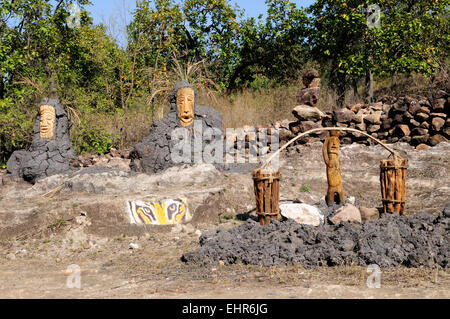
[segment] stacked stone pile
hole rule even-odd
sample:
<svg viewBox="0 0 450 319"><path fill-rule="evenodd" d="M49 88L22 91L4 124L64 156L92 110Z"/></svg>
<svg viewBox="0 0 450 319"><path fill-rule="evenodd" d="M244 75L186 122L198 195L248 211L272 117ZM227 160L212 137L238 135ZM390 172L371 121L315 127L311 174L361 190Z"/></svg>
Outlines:
<svg viewBox="0 0 450 319"><path fill-rule="evenodd" d="M433 146L450 139L450 93L439 89L431 98L406 96L401 98L386 97L375 103L350 105L344 108L325 113L312 105L302 104L295 107L292 112L297 120L293 121L284 120L274 123L273 127L280 130L280 139L286 141L301 133L315 128L326 127L346 127L361 130L386 143L406 142L414 146L425 145ZM343 132L341 140L343 144L358 143L369 143L368 139L357 133ZM299 140L299 144L320 140L324 140L326 133L319 133Z"/></svg>

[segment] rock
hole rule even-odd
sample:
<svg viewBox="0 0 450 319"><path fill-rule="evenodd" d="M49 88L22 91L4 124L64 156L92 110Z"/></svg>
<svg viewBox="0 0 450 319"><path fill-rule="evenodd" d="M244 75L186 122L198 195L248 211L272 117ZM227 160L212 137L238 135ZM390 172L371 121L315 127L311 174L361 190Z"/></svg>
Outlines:
<svg viewBox="0 0 450 319"><path fill-rule="evenodd" d="M414 145L423 144L427 143L430 137L427 133L426 135L421 135L413 136L411 140L412 144Z"/></svg>
<svg viewBox="0 0 450 319"><path fill-rule="evenodd" d="M360 207L360 211L361 217L362 222L370 221L371 220L375 220L379 219L379 212L377 208L372 208Z"/></svg>
<svg viewBox="0 0 450 319"><path fill-rule="evenodd" d="M347 199L347 200L350 204L355 205L356 199L354 196L349 196Z"/></svg>
<svg viewBox="0 0 450 319"><path fill-rule="evenodd" d="M443 215L447 217L450 217L450 203L449 201L443 211Z"/></svg>
<svg viewBox="0 0 450 319"><path fill-rule="evenodd" d="M381 127L379 126L381 125L371 125L367 128L367 132L372 133L379 131Z"/></svg>
<svg viewBox="0 0 450 319"><path fill-rule="evenodd" d="M374 125L381 125L381 113L377 112L377 113L370 114L365 117L364 120L367 123Z"/></svg>
<svg viewBox="0 0 450 319"><path fill-rule="evenodd" d="M448 140L443 136L439 134L435 134L437 135L433 135L429 140L430 145L435 146L442 142L447 142Z"/></svg>
<svg viewBox="0 0 450 319"><path fill-rule="evenodd" d="M427 150L431 147L425 144L418 144L420 145L416 146L416 150L421 151Z"/></svg>
<svg viewBox="0 0 450 319"><path fill-rule="evenodd" d="M339 209L336 213L331 219L330 217L330 221L335 225L339 224L341 222L352 222L350 223L356 222L360 223L362 222L361 218L361 214L358 208L351 204L347 204Z"/></svg>
<svg viewBox="0 0 450 319"><path fill-rule="evenodd" d="M422 112L418 112L415 116L416 117L414 118L420 122L426 121L429 117L430 115L426 113Z"/></svg>
<svg viewBox="0 0 450 319"><path fill-rule="evenodd" d="M361 112L359 112L353 116L351 120L352 122L359 123L363 123L364 119L363 113Z"/></svg>
<svg viewBox="0 0 450 319"><path fill-rule="evenodd" d="M440 131L443 126L444 126L445 122L444 118L436 117L432 119L432 126L433 130L438 131Z"/></svg>
<svg viewBox="0 0 450 319"><path fill-rule="evenodd" d="M401 113L406 112L408 109L407 105L404 103L394 103L393 107L391 108L395 111Z"/></svg>
<svg viewBox="0 0 450 319"><path fill-rule="evenodd" d="M445 106L446 100L442 98L433 101L432 109L435 111L441 111L445 109Z"/></svg>
<svg viewBox="0 0 450 319"><path fill-rule="evenodd" d="M420 112L427 114L430 114L431 113L430 109L424 106L421 106L420 108Z"/></svg>
<svg viewBox="0 0 450 319"><path fill-rule="evenodd" d="M318 87L309 87L311 88L306 88L299 91L297 95L297 103L304 105L315 106L313 105L317 104L318 100L320 97L320 88Z"/></svg>
<svg viewBox="0 0 450 319"><path fill-rule="evenodd" d="M317 226L321 225L324 221L324 217L318 208L307 204L281 204L280 207L280 212L283 217L295 220L297 223L302 224Z"/></svg>
<svg viewBox="0 0 450 319"><path fill-rule="evenodd" d="M414 128L411 133L411 135L415 136L416 135L424 135L428 134L428 130L423 128Z"/></svg>
<svg viewBox="0 0 450 319"><path fill-rule="evenodd" d="M318 109L318 108L306 105L299 105L294 108L292 112L295 117L301 121L318 121L325 117L325 114Z"/></svg>
<svg viewBox="0 0 450 319"><path fill-rule="evenodd" d="M411 119L410 122L411 125L415 127L419 127L420 125L420 123L413 119Z"/></svg>
<svg viewBox="0 0 450 319"><path fill-rule="evenodd" d="M348 108L352 111L352 112L357 113L361 110L362 106L363 105L359 103L354 105L353 105Z"/></svg>
<svg viewBox="0 0 450 319"><path fill-rule="evenodd" d="M334 110L333 113L333 118L336 122L341 123L347 123L351 121L355 114L351 111L347 109L340 109L338 110Z"/></svg>
<svg viewBox="0 0 450 319"><path fill-rule="evenodd" d="M389 118L383 121L382 122L381 128L384 130L386 130L391 129L393 122L393 120Z"/></svg>
<svg viewBox="0 0 450 319"><path fill-rule="evenodd" d="M416 104L412 104L411 106L410 104L408 111L413 115L414 115L420 110L420 106Z"/></svg>
<svg viewBox="0 0 450 319"><path fill-rule="evenodd" d="M430 128L430 124L427 122L425 121L421 123L420 126L421 128L428 129Z"/></svg>
<svg viewBox="0 0 450 319"><path fill-rule="evenodd" d="M199 237L203 234L202 233L201 231L197 229L195 232L195 234L198 238Z"/></svg>
<svg viewBox="0 0 450 319"><path fill-rule="evenodd" d="M362 131L366 131L366 127L367 128L365 123L358 123L360 124L356 124L355 128Z"/></svg>
<svg viewBox="0 0 450 319"><path fill-rule="evenodd" d="M130 243L129 245L129 249L134 249L132 250L136 249L139 249L139 245L135 243Z"/></svg>
<svg viewBox="0 0 450 319"><path fill-rule="evenodd" d="M400 138L405 136L409 136L411 132L410 131L409 127L406 125L397 125L395 128L394 134Z"/></svg>
<svg viewBox="0 0 450 319"><path fill-rule="evenodd" d="M302 121L300 125L299 126L300 132L304 132L321 127L321 125L312 121Z"/></svg>

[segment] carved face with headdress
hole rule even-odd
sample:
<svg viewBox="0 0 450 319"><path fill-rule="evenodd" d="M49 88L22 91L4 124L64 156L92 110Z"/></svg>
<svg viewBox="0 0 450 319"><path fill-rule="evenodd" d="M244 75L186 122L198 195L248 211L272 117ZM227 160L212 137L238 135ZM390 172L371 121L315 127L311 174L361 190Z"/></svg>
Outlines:
<svg viewBox="0 0 450 319"><path fill-rule="evenodd" d="M40 134L41 138L53 138L53 131L55 119L55 110L52 106L48 105L44 105L40 106Z"/></svg>
<svg viewBox="0 0 450 319"><path fill-rule="evenodd" d="M178 117L182 126L186 127L191 125L194 121L195 94L193 88L188 87L178 89L177 94L177 107Z"/></svg>
<svg viewBox="0 0 450 319"><path fill-rule="evenodd" d="M340 144L339 135L340 137L340 132L338 131L330 131L329 141L327 145L327 150L328 154L338 154L339 152Z"/></svg>

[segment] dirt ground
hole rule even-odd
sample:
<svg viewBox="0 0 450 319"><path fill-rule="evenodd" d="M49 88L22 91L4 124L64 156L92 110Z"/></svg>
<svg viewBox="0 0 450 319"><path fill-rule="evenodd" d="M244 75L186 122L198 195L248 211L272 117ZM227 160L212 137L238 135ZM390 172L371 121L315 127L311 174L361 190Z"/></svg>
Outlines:
<svg viewBox="0 0 450 319"><path fill-rule="evenodd" d="M147 192L130 187L128 192L120 191L112 187L103 192L77 192L65 187L51 194L40 185L34 186L0 175L0 298L260 298L450 298L450 269L416 269L400 268L381 269L381 288L368 288L367 281L371 275L365 267L348 266L307 269L298 266L264 267L241 265L224 266L219 264L205 268L195 265L186 265L180 261L181 254L198 248L198 235L195 231L203 232L220 227L233 227L252 215L255 207L252 181L250 171L240 173L219 173L213 178L151 188ZM441 143L437 147L419 152L406 145L394 145L409 158L407 188L407 214L423 211L438 214L450 200L450 143ZM319 143L294 149L281 158L282 177L280 195L282 200L300 199L304 201L314 201L323 197L327 189L325 169ZM342 173L346 194L354 196L357 206L380 207L379 161L389 155L378 146L351 145L342 147L341 154ZM170 226L141 227L130 225L122 204L128 198L147 199L151 192L151 199L173 194L186 194L193 204L193 222L180 229ZM81 288L70 288L71 279L79 273ZM68 271L69 265L77 265L81 271L77 274ZM130 249L130 243L137 244L138 248Z"/></svg>

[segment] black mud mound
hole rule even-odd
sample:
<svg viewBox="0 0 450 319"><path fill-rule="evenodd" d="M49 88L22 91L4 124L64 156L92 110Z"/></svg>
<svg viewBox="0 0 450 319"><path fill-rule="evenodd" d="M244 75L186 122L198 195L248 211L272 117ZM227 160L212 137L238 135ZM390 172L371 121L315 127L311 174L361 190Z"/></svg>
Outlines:
<svg viewBox="0 0 450 319"><path fill-rule="evenodd" d="M250 220L243 224L228 231L221 229L203 234L200 238L200 248L182 256L182 260L187 263L199 263L203 265L215 263L221 260L228 264L241 263L245 264L269 266L278 265L302 265L309 268L320 266L356 265L363 266L375 264L381 267L403 266L412 267L426 266L431 267L438 266L445 268L449 266L450 258L449 230L450 220L450 208L448 204L446 210L437 217L430 214L420 213L413 217L403 217L387 215L378 220L360 224L352 225L346 222L336 226L330 225L325 225L318 227L298 224L291 220L276 222L263 228L257 222Z"/></svg>

